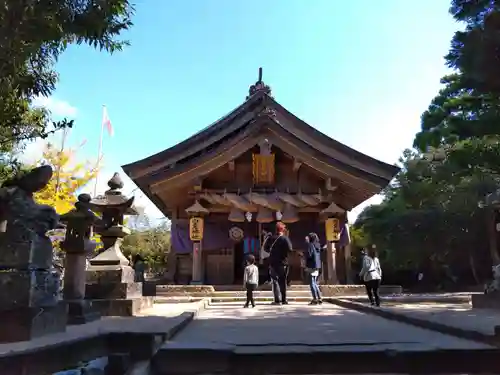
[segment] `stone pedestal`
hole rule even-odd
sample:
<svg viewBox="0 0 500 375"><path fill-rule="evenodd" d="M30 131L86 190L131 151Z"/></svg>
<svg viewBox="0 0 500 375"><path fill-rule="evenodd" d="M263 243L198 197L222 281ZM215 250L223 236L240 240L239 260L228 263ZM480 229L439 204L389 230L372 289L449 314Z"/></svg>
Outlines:
<svg viewBox="0 0 500 375"><path fill-rule="evenodd" d="M135 314L144 308L151 307L153 302L153 297L143 297L142 290L142 283L134 282L134 270L129 266L129 262L120 249L121 237L114 237L112 246L102 253L91 260L86 272L86 285L85 298L91 300L94 308L98 310L102 316L130 316ZM123 232L123 235L128 234L128 228L120 227L122 228L111 228L112 232L116 234L119 230ZM111 242L111 237L103 235L105 245Z"/></svg>
<svg viewBox="0 0 500 375"><path fill-rule="evenodd" d="M76 325L88 323L96 320L100 319L101 315L98 310L99 309L92 305L92 301L84 300L66 300L68 316L67 321L68 325Z"/></svg>
<svg viewBox="0 0 500 375"><path fill-rule="evenodd" d="M493 292L486 294L472 294L471 298L472 308L483 308L491 309L500 310L500 292Z"/></svg>
<svg viewBox="0 0 500 375"><path fill-rule="evenodd" d="M85 253L66 253L65 266L65 275L63 294L64 299L67 303L68 307L68 325L84 324L101 318L99 312L94 309L92 305L92 301L85 300L85 287L86 283L85 279L86 275L86 260Z"/></svg>
<svg viewBox="0 0 500 375"><path fill-rule="evenodd" d="M0 271L0 342L3 343L29 340L46 334L64 331L66 327L66 304L60 301L59 295L60 283L59 274L54 272L49 269L52 256L50 240L24 228L18 231L12 224L8 233L0 233L0 266L6 271ZM16 243L18 251L16 255L14 250Z"/></svg>
<svg viewBox="0 0 500 375"><path fill-rule="evenodd" d="M11 310L4 310L0 312L0 319L2 327L0 330L0 343L5 343L23 341L28 341L35 338L49 334L61 332L65 332L67 321L67 304L63 301L58 301L55 306L43 307L23 307Z"/></svg>

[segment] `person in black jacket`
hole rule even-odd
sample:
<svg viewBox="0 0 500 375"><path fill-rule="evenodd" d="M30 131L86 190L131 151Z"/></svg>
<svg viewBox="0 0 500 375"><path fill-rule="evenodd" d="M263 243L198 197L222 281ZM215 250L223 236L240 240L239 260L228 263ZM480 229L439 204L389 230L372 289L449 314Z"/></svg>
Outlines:
<svg viewBox="0 0 500 375"><path fill-rule="evenodd" d="M305 255L306 259L305 264L306 268L309 278L309 283L311 291L312 297L311 305L321 304L322 302L320 290L318 284L318 280L319 272L321 268L321 247L320 243L319 238L316 233L310 232L306 237L306 250Z"/></svg>
<svg viewBox="0 0 500 375"><path fill-rule="evenodd" d="M268 245L266 251L270 253L269 260L269 271L271 279L274 298L273 304L277 305L282 304L288 304L286 296L288 269L288 256L292 249L292 245L290 239L285 234L286 225L281 222L276 222L276 233L277 234L268 239L266 245Z"/></svg>

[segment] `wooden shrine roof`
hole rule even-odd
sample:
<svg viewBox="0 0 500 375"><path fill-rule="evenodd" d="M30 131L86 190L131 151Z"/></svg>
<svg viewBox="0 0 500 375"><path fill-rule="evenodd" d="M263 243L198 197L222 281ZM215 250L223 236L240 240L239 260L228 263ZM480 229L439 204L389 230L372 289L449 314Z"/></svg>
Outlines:
<svg viewBox="0 0 500 375"><path fill-rule="evenodd" d="M270 143L326 176L333 177L342 181L360 193L355 205L378 193L386 186L399 170L397 166L387 164L355 150L327 136L298 118L282 106L272 97L270 88L259 79L256 84L251 86L249 94L245 102L228 114L184 141L161 152L122 167L125 172L163 212L167 209L157 197L156 192L184 185L217 169L252 148L262 139L268 139Z"/></svg>

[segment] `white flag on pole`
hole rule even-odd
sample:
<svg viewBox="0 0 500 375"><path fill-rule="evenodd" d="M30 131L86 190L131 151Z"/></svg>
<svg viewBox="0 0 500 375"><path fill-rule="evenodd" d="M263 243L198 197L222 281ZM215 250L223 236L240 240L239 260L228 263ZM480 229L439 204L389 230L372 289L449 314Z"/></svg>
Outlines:
<svg viewBox="0 0 500 375"><path fill-rule="evenodd" d="M114 134L114 130L111 122L108 115L107 109L104 105L103 110L103 115L102 124L103 128L105 127L108 133L108 135L112 137Z"/></svg>

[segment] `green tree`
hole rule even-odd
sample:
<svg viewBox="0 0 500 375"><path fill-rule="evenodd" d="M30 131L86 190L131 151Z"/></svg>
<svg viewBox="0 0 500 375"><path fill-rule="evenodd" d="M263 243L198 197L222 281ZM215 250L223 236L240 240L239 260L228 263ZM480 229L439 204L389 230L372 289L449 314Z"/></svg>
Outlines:
<svg viewBox="0 0 500 375"><path fill-rule="evenodd" d="M171 235L170 230L167 224L155 225L148 224L148 226L141 224L138 228L132 229L132 233L124 238L121 248L125 256L130 257L138 254L143 257L149 269L154 272L160 272L166 270L166 260L171 248Z"/></svg>
<svg viewBox="0 0 500 375"><path fill-rule="evenodd" d="M413 146L421 152L426 152L430 148L434 148L475 137L482 137L486 135L500 134L500 100L498 96L488 93L483 93L469 87L462 74L455 73L442 78L441 82L444 86L430 104L427 110L421 116L421 131L416 134Z"/></svg>
<svg viewBox="0 0 500 375"><path fill-rule="evenodd" d="M391 185L386 190L385 198L382 204L368 207L359 216L354 227L361 229L380 250L382 261L394 269L419 269L425 268L437 275L446 271L447 275L442 275L437 279L451 278L450 274L459 274L463 277L478 281L484 276L489 276L489 264L499 255L489 252L486 211L478 207L478 203L487 194L495 190L500 180L499 160L500 142L494 142L489 138L473 138L437 149L431 154L424 155L407 150L401 161L402 169Z"/></svg>
<svg viewBox="0 0 500 375"><path fill-rule="evenodd" d="M73 126L71 121L52 122L48 111L42 108L34 108L32 104L35 97L51 95L56 85L58 78L54 65L61 53L71 44L87 44L93 47L110 52L120 50L127 42L119 39L120 35L132 25L131 18L134 10L128 0L103 0L31 1L5 0L0 8L0 85L0 154L10 151L24 142L46 136L52 132L63 127Z"/></svg>
<svg viewBox="0 0 500 375"><path fill-rule="evenodd" d="M456 71L442 79L443 86L421 117L421 130L416 134L412 150L406 150L401 159L401 171L384 192L385 198L380 205L367 207L359 216L354 227L379 248L384 261L393 268L427 269L427 273L435 275L437 281L456 280L455 275L478 281L482 278L490 276L490 264L500 262L500 258L496 250L489 247L488 238L488 213L477 205L487 194L496 190L500 184L500 47L500 0L452 0L450 12L456 20L465 24L465 30L457 31L453 38L450 51L446 58L447 64Z"/></svg>
<svg viewBox="0 0 500 375"><path fill-rule="evenodd" d="M455 19L465 25L465 30L457 31L452 39L451 48L446 58L448 66L464 74L468 86L489 93L500 93L500 38L500 0L451 0L450 12Z"/></svg>

